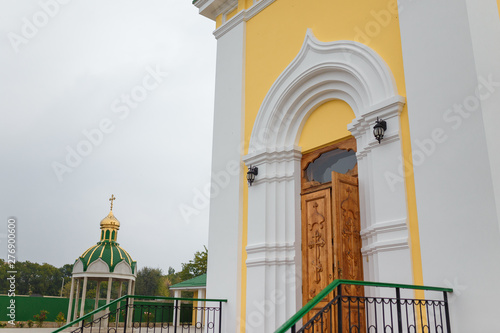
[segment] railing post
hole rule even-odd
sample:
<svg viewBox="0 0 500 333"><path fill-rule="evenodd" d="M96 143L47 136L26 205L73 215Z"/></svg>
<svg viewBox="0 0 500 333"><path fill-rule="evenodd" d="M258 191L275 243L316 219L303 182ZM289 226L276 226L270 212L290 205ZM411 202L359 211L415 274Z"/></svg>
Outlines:
<svg viewBox="0 0 500 333"><path fill-rule="evenodd" d="M339 301L338 304L338 319L337 317L338 323L338 332L341 333L342 331L342 291L342 284L339 284L338 289L337 296Z"/></svg>
<svg viewBox="0 0 500 333"><path fill-rule="evenodd" d="M129 301L129 297L127 297L126 300L125 310L124 319L124 333L126 333L127 328L128 324L128 312L129 306L128 308ZM119 315L118 313L117 315Z"/></svg>
<svg viewBox="0 0 500 333"><path fill-rule="evenodd" d="M291 333L296 333L296 326L294 323L293 326L291 328Z"/></svg>
<svg viewBox="0 0 500 333"><path fill-rule="evenodd" d="M402 320L401 307L401 303L400 288L396 288L396 292L397 308L397 312L398 328L398 332L401 333L403 332L402 327Z"/></svg>
<svg viewBox="0 0 500 333"><path fill-rule="evenodd" d="M219 302L219 333L221 333L222 321L222 302Z"/></svg>
<svg viewBox="0 0 500 333"><path fill-rule="evenodd" d="M449 312L448 300L447 293L445 290L443 293L443 296L445 304L445 315L447 328L447 332L450 333L451 333L450 317Z"/></svg>

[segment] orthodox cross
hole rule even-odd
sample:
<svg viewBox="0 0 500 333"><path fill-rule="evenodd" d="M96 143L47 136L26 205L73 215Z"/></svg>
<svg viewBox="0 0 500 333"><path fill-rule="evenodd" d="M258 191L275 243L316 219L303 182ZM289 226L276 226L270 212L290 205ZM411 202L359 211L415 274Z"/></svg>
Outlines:
<svg viewBox="0 0 500 333"><path fill-rule="evenodd" d="M321 261L321 250L320 248L325 246L325 244L326 244L321 234L317 229L312 239L309 243L309 248L315 248L315 260L312 261L312 264L315 268L316 274L315 282L318 283L321 281L321 273L323 269Z"/></svg>
<svg viewBox="0 0 500 333"><path fill-rule="evenodd" d="M113 201L116 199L112 193L111 199L110 197L109 201L111 202L111 206L110 210L112 211L113 205Z"/></svg>

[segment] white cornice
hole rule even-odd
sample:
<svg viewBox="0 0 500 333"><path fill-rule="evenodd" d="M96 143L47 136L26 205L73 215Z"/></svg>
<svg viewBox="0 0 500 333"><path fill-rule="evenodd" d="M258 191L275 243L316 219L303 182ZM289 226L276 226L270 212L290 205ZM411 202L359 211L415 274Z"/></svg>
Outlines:
<svg viewBox="0 0 500 333"><path fill-rule="evenodd" d="M264 163L277 163L298 160L302 158L301 148L294 146L293 147L283 148L283 149L271 151L267 150L262 150L250 153L243 157L243 160L247 166L252 165L258 165Z"/></svg>
<svg viewBox="0 0 500 333"><path fill-rule="evenodd" d="M277 0L261 0L253 5L249 8L241 11L214 31L213 33L216 39L218 39L225 34L241 23L249 20L255 16L272 3Z"/></svg>
<svg viewBox="0 0 500 333"><path fill-rule="evenodd" d="M245 13L245 11L240 11L240 12L230 19L216 30L213 33L216 39L218 39L225 34L244 21Z"/></svg>
<svg viewBox="0 0 500 333"><path fill-rule="evenodd" d="M283 265L287 265L295 263L295 257L289 257L287 258L274 258L270 259L264 258L252 259L248 259L246 262L247 267L258 267L264 265L268 266Z"/></svg>
<svg viewBox="0 0 500 333"><path fill-rule="evenodd" d="M394 251L404 249L408 249L409 247L407 238L399 238L401 239L396 239L385 241L379 241L371 244L367 246L362 247L361 251L363 256L375 254L379 252L388 251Z"/></svg>
<svg viewBox="0 0 500 333"><path fill-rule="evenodd" d="M248 245L246 248L247 254L263 253L267 253L269 251L277 252L278 251L291 251L295 251L295 245L292 243L277 243L271 244L262 243L258 244Z"/></svg>
<svg viewBox="0 0 500 333"><path fill-rule="evenodd" d="M78 279L86 277L92 279L103 279L101 280L109 279L110 277L114 280L130 280L135 281L136 277L135 275L120 274L112 273L108 273L88 272L84 272L82 273L78 273L72 274L73 279L74 278L78 278Z"/></svg>
<svg viewBox="0 0 500 333"><path fill-rule="evenodd" d="M223 13L229 9L234 7L238 5L238 0L198 0L193 4L199 9L199 13L202 15L215 21L217 16Z"/></svg>
<svg viewBox="0 0 500 333"><path fill-rule="evenodd" d="M295 259L295 251L296 249L294 243L281 243L267 244L261 243L247 246L246 249L248 256L246 263L247 267L257 266L264 265L283 265L287 264L294 263Z"/></svg>
<svg viewBox="0 0 500 333"><path fill-rule="evenodd" d="M371 226L363 230L361 230L360 235L363 237L369 237L380 234L398 231L407 231L407 222L406 218L402 219L390 221L381 222Z"/></svg>

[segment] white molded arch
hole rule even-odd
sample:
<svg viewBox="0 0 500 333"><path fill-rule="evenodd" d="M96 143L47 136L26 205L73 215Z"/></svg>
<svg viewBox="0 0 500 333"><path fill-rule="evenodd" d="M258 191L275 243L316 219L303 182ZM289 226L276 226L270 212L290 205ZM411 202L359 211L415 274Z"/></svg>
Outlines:
<svg viewBox="0 0 500 333"><path fill-rule="evenodd" d="M110 272L108 264L105 262L100 258L99 258L89 265L86 271L89 272L105 273L109 273Z"/></svg>
<svg viewBox="0 0 500 333"><path fill-rule="evenodd" d="M302 48L297 56L277 79L266 96L257 115L250 141L249 154L289 147L297 144L302 127L310 112L318 105L328 100L339 99L343 100L350 105L358 119L377 109L382 109L394 104L403 104L404 98L398 95L394 78L389 68L380 56L367 46L353 41L339 41L326 43L318 41L308 29Z"/></svg>
<svg viewBox="0 0 500 333"><path fill-rule="evenodd" d="M132 275L132 270L129 264L124 260L123 260L115 266L114 271L114 273L126 274L127 275Z"/></svg>
<svg viewBox="0 0 500 333"><path fill-rule="evenodd" d="M72 273L82 273L84 270L84 266L81 260L79 258L75 263L73 267L73 269Z"/></svg>

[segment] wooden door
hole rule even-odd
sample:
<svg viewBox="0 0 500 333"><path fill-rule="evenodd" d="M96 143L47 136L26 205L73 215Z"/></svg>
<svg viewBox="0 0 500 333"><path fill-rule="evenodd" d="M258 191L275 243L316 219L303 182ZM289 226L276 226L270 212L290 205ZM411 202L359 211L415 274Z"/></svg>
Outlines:
<svg viewBox="0 0 500 333"><path fill-rule="evenodd" d="M334 279L363 280L360 227L359 195L358 188L358 179L348 175L332 172L332 203L333 215L334 273ZM351 302L342 302L342 316L343 332L365 332L365 304L353 298ZM362 286L344 285L342 288L342 295L364 297L364 290Z"/></svg>
<svg viewBox="0 0 500 333"><path fill-rule="evenodd" d="M303 304L306 304L328 285L333 279L333 254L332 213L330 188L302 195L302 268L303 288L302 292L303 296ZM304 319L304 324L316 313L325 306L332 297L330 296L318 304ZM330 326L330 318L324 318L329 322L318 323L315 328L315 332L321 332L321 326L325 329Z"/></svg>

